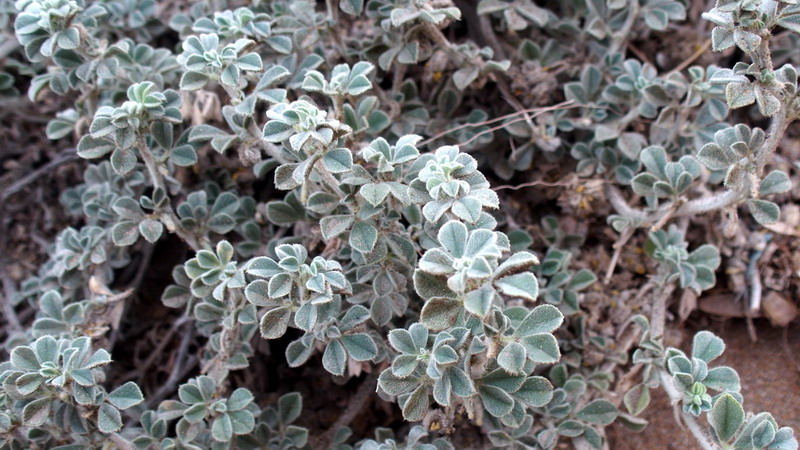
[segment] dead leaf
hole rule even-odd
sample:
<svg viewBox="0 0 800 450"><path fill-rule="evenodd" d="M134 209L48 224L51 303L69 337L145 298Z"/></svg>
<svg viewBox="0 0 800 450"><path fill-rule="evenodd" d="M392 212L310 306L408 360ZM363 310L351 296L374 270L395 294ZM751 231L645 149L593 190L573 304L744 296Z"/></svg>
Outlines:
<svg viewBox="0 0 800 450"><path fill-rule="evenodd" d="M737 301L735 296L731 294L721 294L704 297L699 302L699 309L703 312L719 316L731 318L741 318L745 317L743 306Z"/></svg>
<svg viewBox="0 0 800 450"><path fill-rule="evenodd" d="M780 327L785 327L798 316L798 309L796 305L777 292L773 291L769 291L762 300L762 310L764 314L770 321L773 326Z"/></svg>

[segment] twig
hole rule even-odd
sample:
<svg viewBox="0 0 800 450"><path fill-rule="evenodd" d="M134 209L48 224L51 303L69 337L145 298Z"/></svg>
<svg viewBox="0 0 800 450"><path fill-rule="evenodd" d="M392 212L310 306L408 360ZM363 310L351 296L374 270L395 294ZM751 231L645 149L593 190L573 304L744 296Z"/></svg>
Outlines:
<svg viewBox="0 0 800 450"><path fill-rule="evenodd" d="M151 396L148 402L148 408L154 408L163 399L172 393L176 388L177 384L187 370L190 370L194 364L185 364L189 346L193 339L194 335L194 327L191 321L186 322L188 330L184 332L170 375L167 380L155 394Z"/></svg>
<svg viewBox="0 0 800 450"><path fill-rule="evenodd" d="M536 186L555 187L568 187L573 185L574 183L571 181L547 182L542 180L534 180L534 181L523 183L516 185L502 185L491 188L495 191L506 190L518 190L523 188Z"/></svg>
<svg viewBox="0 0 800 450"><path fill-rule="evenodd" d="M692 54L687 58L672 69L665 75L667 76L673 73L680 72L684 70L703 54L711 47L711 40L709 39Z"/></svg>
<svg viewBox="0 0 800 450"><path fill-rule="evenodd" d="M20 178L11 185L4 189L2 194L0 197L0 203L4 203L8 198L21 190L29 184L41 178L42 175L52 169L62 164L80 159L74 149L69 149L60 153L59 156L51 160L42 166L30 172L26 175Z"/></svg>
<svg viewBox="0 0 800 450"><path fill-rule="evenodd" d="M789 344L788 337L788 331L791 324L787 324L783 329L782 338L782 342L784 353L786 354L787 358L795 367L798 372L800 372L800 364L794 354L794 353Z"/></svg>
<svg viewBox="0 0 800 450"><path fill-rule="evenodd" d="M320 445L314 448L329 448L338 429L349 425L361 411L372 397L375 391L377 377L373 374L369 374L362 383L355 394L349 399L347 408L338 418L332 426L327 430L318 443Z"/></svg>
<svg viewBox="0 0 800 450"><path fill-rule="evenodd" d="M6 266L4 262L0 267L0 277L2 277L3 291L5 297L2 301L3 305L3 315L5 316L7 327L13 332L19 332L23 329L12 303L13 299L16 295L16 291L14 286L14 282L5 269ZM7 332L7 336L12 333Z"/></svg>
<svg viewBox="0 0 800 450"><path fill-rule="evenodd" d="M617 241L613 244L614 252L608 266L604 280L604 284L609 284L614 271L619 259L621 252L625 245L634 233L634 228L627 226L621 234Z"/></svg>
<svg viewBox="0 0 800 450"><path fill-rule="evenodd" d="M524 114L533 113L532 117L536 117L542 113L557 110L578 107L583 107L587 105L574 104L574 101L570 100L546 107L538 107L526 109L487 120L475 123L467 123L448 129L420 142L419 146L425 145L446 135L459 131L464 128L485 126L496 122L512 118Z"/></svg>

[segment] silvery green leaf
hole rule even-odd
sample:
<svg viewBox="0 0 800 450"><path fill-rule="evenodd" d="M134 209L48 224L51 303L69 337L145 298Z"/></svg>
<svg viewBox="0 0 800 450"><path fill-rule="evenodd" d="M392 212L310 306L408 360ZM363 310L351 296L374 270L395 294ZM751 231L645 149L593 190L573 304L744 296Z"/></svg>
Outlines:
<svg viewBox="0 0 800 450"><path fill-rule="evenodd" d="M531 253L522 251L523 252L517 252L512 255L497 268L494 274L499 277L508 273L516 272L527 269L535 265L539 265L539 259Z"/></svg>
<svg viewBox="0 0 800 450"><path fill-rule="evenodd" d="M751 435L751 443L754 448L759 449L768 447L775 437L776 431L774 424L767 420L763 420L760 424L756 426Z"/></svg>
<svg viewBox="0 0 800 450"><path fill-rule="evenodd" d="M693 339L692 352L692 357L700 359L707 363L708 363L720 356L725 351L725 344L722 339L710 332L706 331L701 331L696 333ZM688 373L691 371L681 370L684 372Z"/></svg>
<svg viewBox="0 0 800 450"><path fill-rule="evenodd" d="M610 425L616 418L619 413L612 403L606 400L600 399L593 401L577 412L575 417L590 423L600 425Z"/></svg>
<svg viewBox="0 0 800 450"><path fill-rule="evenodd" d="M182 145L174 148L170 151L170 161L176 165L181 167L185 167L193 165L197 162L197 154L194 148L190 145ZM212 146L214 146L213 141L212 142ZM214 148L219 151L215 146Z"/></svg>
<svg viewBox="0 0 800 450"><path fill-rule="evenodd" d="M776 432L775 437L771 443L770 442L770 447L777 450L793 450L798 448L798 444L797 440L794 436L794 430L789 427L782 427Z"/></svg>
<svg viewBox="0 0 800 450"><path fill-rule="evenodd" d="M110 158L111 165L115 172L121 175L127 174L129 172L135 167L137 160L135 153L131 149L119 148L115 148Z"/></svg>
<svg viewBox="0 0 800 450"><path fill-rule="evenodd" d="M233 432L236 435L241 435L250 433L255 428L255 418L251 412L246 410L237 410L235 411L229 411L227 415L228 415L231 421Z"/></svg>
<svg viewBox="0 0 800 450"><path fill-rule="evenodd" d="M792 185L791 181L785 172L778 170L774 170L767 175L761 182L759 186L759 194L762 195L777 194L787 192L791 189Z"/></svg>
<svg viewBox="0 0 800 450"><path fill-rule="evenodd" d="M378 235L378 230L372 225L368 223L359 221L355 223L350 233L349 243L352 248L363 253L368 253L372 251L377 241Z"/></svg>
<svg viewBox="0 0 800 450"><path fill-rule="evenodd" d="M494 282L494 286L502 293L509 296L522 298L531 301L535 301L538 296L538 282L534 274L529 272L523 272L523 273L507 276L499 279Z"/></svg>
<svg viewBox="0 0 800 450"><path fill-rule="evenodd" d="M466 296L464 303L465 310L470 313L483 319L489 312L495 296L494 290L485 286L483 288L471 291Z"/></svg>
<svg viewBox="0 0 800 450"><path fill-rule="evenodd" d="M120 246L128 246L135 243L139 236L139 231L138 224L133 221L123 221L115 224L111 230L111 236L115 245Z"/></svg>
<svg viewBox="0 0 800 450"><path fill-rule="evenodd" d="M378 351L377 347L371 337L365 333L356 333L342 336L341 340L350 356L357 361L366 361L375 357Z"/></svg>
<svg viewBox="0 0 800 450"><path fill-rule="evenodd" d="M463 305L458 300L444 297L434 297L427 301L424 305L421 312L420 319L421 323L431 330L436 331L445 329L453 325L463 309Z"/></svg>
<svg viewBox="0 0 800 450"><path fill-rule="evenodd" d="M458 70L453 74L453 81L457 89L461 91L467 88L470 84L476 80L479 75L480 71L478 67L474 66L468 66L470 67L465 67Z"/></svg>
<svg viewBox="0 0 800 450"><path fill-rule="evenodd" d="M725 170L730 166L732 162L726 152L717 144L712 142L704 145L697 154L697 158L707 167L711 170Z"/></svg>
<svg viewBox="0 0 800 450"><path fill-rule="evenodd" d="M762 115L766 117L770 117L776 114L781 109L781 102L772 92L760 85L755 85L754 91L756 102Z"/></svg>
<svg viewBox="0 0 800 450"><path fill-rule="evenodd" d="M419 361L417 360L417 356L409 355L399 355L393 361L391 369L393 374L398 377L404 378L412 374L414 370L418 367Z"/></svg>
<svg viewBox="0 0 800 450"><path fill-rule="evenodd" d="M719 27L715 27L712 31L712 51L722 51L727 49L735 45L734 35L733 31L725 28Z"/></svg>
<svg viewBox="0 0 800 450"><path fill-rule="evenodd" d="M733 35L734 41L739 48L748 53L755 52L761 42L761 37L754 33L744 30L740 28L735 28Z"/></svg>
<svg viewBox="0 0 800 450"><path fill-rule="evenodd" d="M640 160L647 169L651 173L661 177L665 176L665 168L668 162L667 156L665 150L659 146L649 146L640 152Z"/></svg>
<svg viewBox="0 0 800 450"><path fill-rule="evenodd" d="M125 410L131 407L139 404L145 400L140 389L134 382L130 381L117 388L108 395L107 400L110 403L119 410Z"/></svg>
<svg viewBox="0 0 800 450"><path fill-rule="evenodd" d="M434 248L426 252L419 261L419 270L436 275L448 275L453 273L456 271L453 267L454 260L445 252L438 248Z"/></svg>
<svg viewBox="0 0 800 450"><path fill-rule="evenodd" d="M524 346L516 342L509 342L500 352L497 357L497 361L498 365L509 373L513 375L521 373L527 358L527 353Z"/></svg>
<svg viewBox="0 0 800 450"><path fill-rule="evenodd" d="M47 420L50 414L53 400L49 398L42 398L31 401L30 403L26 404L22 411L22 421L26 426L35 427L42 426Z"/></svg>
<svg viewBox="0 0 800 450"><path fill-rule="evenodd" d="M441 227L437 237L439 243L455 257L460 259L464 254L468 236L466 226L460 222L456 221L450 221Z"/></svg>
<svg viewBox="0 0 800 450"><path fill-rule="evenodd" d="M187 71L182 75L179 86L181 90L185 90L190 91L198 90L205 86L209 82L209 78L205 73L191 71Z"/></svg>
<svg viewBox="0 0 800 450"><path fill-rule="evenodd" d="M270 278L268 285L268 296L273 299L284 297L290 293L293 282L291 276L286 273L281 273Z"/></svg>
<svg viewBox="0 0 800 450"><path fill-rule="evenodd" d="M717 399L708 416L708 421L721 442L727 442L731 440L744 421L744 409L740 403L730 394L725 394Z"/></svg>
<svg viewBox="0 0 800 450"><path fill-rule="evenodd" d="M371 205L376 206L380 205L390 193L390 186L386 183L372 183L363 185L359 190L359 195L370 203Z"/></svg>
<svg viewBox="0 0 800 450"><path fill-rule="evenodd" d="M406 354L413 355L417 353L419 349L410 332L404 329L396 329L390 331L388 337L389 344L397 351Z"/></svg>
<svg viewBox="0 0 800 450"><path fill-rule="evenodd" d="M305 363L310 357L314 351L314 347L308 347L303 344L301 339L297 339L289 344L286 349L285 354L287 362L290 367L298 367Z"/></svg>
<svg viewBox="0 0 800 450"><path fill-rule="evenodd" d="M450 380L453 393L458 396L464 398L475 395L476 391L473 382L466 373L459 367L451 367L446 370L445 374Z"/></svg>
<svg viewBox="0 0 800 450"><path fill-rule="evenodd" d="M763 225L767 225L775 223L780 219L780 210L777 204L769 201L757 199L751 199L746 202L750 211L750 212L757 222Z"/></svg>
<svg viewBox="0 0 800 450"><path fill-rule="evenodd" d="M597 280L597 276L593 272L588 269L581 269L571 278L568 284L569 288L576 291L580 291L586 288L592 284Z"/></svg>
<svg viewBox="0 0 800 450"><path fill-rule="evenodd" d="M267 203L266 208L266 215L269 222L280 225L290 225L303 220L305 217L303 209L284 201L272 201Z"/></svg>
<svg viewBox="0 0 800 450"><path fill-rule="evenodd" d="M655 184L658 180L653 174L649 173L642 173L635 176L631 182L631 186L634 192L638 195L644 196L648 196L653 195L653 188Z"/></svg>
<svg viewBox="0 0 800 450"><path fill-rule="evenodd" d="M738 374L734 369L726 366L722 366L718 367L715 367L709 370L702 383L711 389L723 392L738 392L740 389L740 382Z"/></svg>
<svg viewBox="0 0 800 450"><path fill-rule="evenodd" d="M800 6L795 4L794 5L788 6L782 9L777 20L777 24L786 29L794 32L800 34Z"/></svg>
<svg viewBox="0 0 800 450"><path fill-rule="evenodd" d="M518 390L514 392L514 396L520 399L524 402L533 407L541 407L547 405L553 397L554 393L553 387L549 380L540 376L532 376L527 378Z"/></svg>
<svg viewBox="0 0 800 450"><path fill-rule="evenodd" d="M419 385L419 381L412 378L401 378L396 376L389 370L384 370L380 375L378 381L380 388L388 394L395 396L404 394L412 391Z"/></svg>
<svg viewBox="0 0 800 450"><path fill-rule="evenodd" d="M158 240L161 235L163 231L163 224L159 221L151 219L145 219L140 222L138 226L140 234L150 243L154 243Z"/></svg>
<svg viewBox="0 0 800 450"><path fill-rule="evenodd" d="M429 396L427 390L427 386L421 385L413 391L402 406L402 413L405 420L413 422L422 420L429 408L430 404Z"/></svg>
<svg viewBox="0 0 800 450"><path fill-rule="evenodd" d="M339 8L347 14L355 16L360 15L363 10L364 2L363 0L339 0Z"/></svg>
<svg viewBox="0 0 800 450"><path fill-rule="evenodd" d="M550 364L558 362L561 356L557 341L553 335L548 333L536 334L524 337L520 339L520 343L525 346L530 360L538 364Z"/></svg>
<svg viewBox="0 0 800 450"><path fill-rule="evenodd" d="M236 62L236 66L240 69L246 71L259 71L263 68L261 57L256 53L248 53L238 58Z"/></svg>
<svg viewBox="0 0 800 450"><path fill-rule="evenodd" d="M634 415L638 415L650 404L650 395L648 386L644 384L638 384L625 393L624 399L624 404L629 413Z"/></svg>
<svg viewBox="0 0 800 450"><path fill-rule="evenodd" d="M24 396L28 396L35 392L42 384L46 380L38 373L32 372L20 375L13 384L17 391Z"/></svg>
<svg viewBox="0 0 800 450"><path fill-rule="evenodd" d="M324 239L329 240L348 230L354 221L354 216L350 215L334 215L323 217L320 221L320 230Z"/></svg>
<svg viewBox="0 0 800 450"><path fill-rule="evenodd" d="M113 433L119 431L122 427L121 415L119 410L107 403L103 403L100 407L97 413L97 425L99 430L104 433Z"/></svg>
<svg viewBox="0 0 800 450"><path fill-rule="evenodd" d="M78 144L77 151L78 156L85 159L92 159L100 157L114 150L115 146L114 144L108 141L90 136L91 135L85 135L80 140Z"/></svg>
<svg viewBox="0 0 800 450"><path fill-rule="evenodd" d="M450 406L450 399L452 392L452 386L450 382L450 378L444 375L435 380L433 387L433 395L434 399L439 405L444 406Z"/></svg>
<svg viewBox="0 0 800 450"><path fill-rule="evenodd" d="M720 260L719 250L714 246L710 244L706 244L699 247L689 255L688 261L695 265L707 267L711 269L716 269L719 265L721 261Z"/></svg>
<svg viewBox="0 0 800 450"><path fill-rule="evenodd" d="M446 297L453 298L456 294L451 290L449 288L445 279L437 276L426 273L420 270L416 270L413 276L414 288L417 294L426 300L435 297Z"/></svg>
<svg viewBox="0 0 800 450"><path fill-rule="evenodd" d="M486 385L479 387L478 391L484 407L488 413L495 417L502 417L511 412L514 405L514 400L507 392L494 386Z"/></svg>
<svg viewBox="0 0 800 450"><path fill-rule="evenodd" d="M441 345L443 346L436 347L432 354L434 360L437 364L442 365L452 364L457 362L459 358L455 350L451 347L447 345Z"/></svg>
<svg viewBox="0 0 800 450"><path fill-rule="evenodd" d="M302 395L296 392L292 392L281 396L278 402L278 415L281 424L286 425L294 422L301 414L303 406L303 400Z"/></svg>
<svg viewBox="0 0 800 450"><path fill-rule="evenodd" d="M223 413L214 419L211 425L211 435L214 440L220 442L229 442L233 436L233 426L230 418L227 413Z"/></svg>
<svg viewBox="0 0 800 450"><path fill-rule="evenodd" d="M725 91L726 99L729 108L734 109L753 104L756 99L753 87L750 83L743 83L733 82L727 84Z"/></svg>
<svg viewBox="0 0 800 450"><path fill-rule="evenodd" d="M262 317L260 323L260 331L263 338L268 339L276 339L284 335L287 329L291 316L291 310L285 307L281 307L270 310Z"/></svg>
<svg viewBox="0 0 800 450"><path fill-rule="evenodd" d="M617 420L626 428L634 432L641 432L646 428L649 422L645 419L628 414L620 413Z"/></svg>
<svg viewBox="0 0 800 450"><path fill-rule="evenodd" d="M575 420L567 420L562 422L558 425L557 430L558 434L563 436L570 437L575 437L579 436L584 433L586 427L582 423Z"/></svg>
<svg viewBox="0 0 800 450"><path fill-rule="evenodd" d="M327 152L323 158L323 163L328 170L333 173L341 173L349 171L353 164L352 152L348 149L344 148L337 148Z"/></svg>
<svg viewBox="0 0 800 450"><path fill-rule="evenodd" d="M515 336L524 337L544 333L551 333L561 325L563 321L563 314L555 306L549 305L540 305L535 308L520 322L515 331Z"/></svg>
<svg viewBox="0 0 800 450"><path fill-rule="evenodd" d="M279 53L284 54L290 54L292 49L292 41L289 37L285 36L276 35L270 37L266 39L266 43L274 50Z"/></svg>
<svg viewBox="0 0 800 450"><path fill-rule="evenodd" d="M334 339L328 343L323 354L322 360L324 368L331 373L339 376L343 375L347 364L347 354L344 346L339 339Z"/></svg>
<svg viewBox="0 0 800 450"><path fill-rule="evenodd" d="M238 411L243 409L249 405L252 402L254 398L252 393L248 389L244 388L237 388L230 396L226 402L228 411Z"/></svg>

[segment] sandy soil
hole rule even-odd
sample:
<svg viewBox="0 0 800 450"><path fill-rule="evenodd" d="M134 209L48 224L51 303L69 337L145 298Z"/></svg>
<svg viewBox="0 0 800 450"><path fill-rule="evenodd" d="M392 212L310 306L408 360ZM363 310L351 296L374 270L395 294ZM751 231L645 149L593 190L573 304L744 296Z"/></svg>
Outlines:
<svg viewBox="0 0 800 450"><path fill-rule="evenodd" d="M774 328L763 322L757 324L758 342L751 342L744 321L734 321L711 323L708 329L721 336L727 343L726 351L718 361L721 365L733 366L738 372L742 382L742 393L745 399L745 411L755 412L768 411L774 415L779 425L791 427L800 432L800 369L785 353L783 339L783 329ZM667 396L661 391L656 391L651 404L642 416L650 421L650 425L641 433L629 433L619 425L615 424L609 434L611 448L617 450L661 449L693 449L698 447L689 432L678 427L673 417ZM788 333L788 344L792 351L795 359L800 358L800 324L792 323ZM687 337L682 348L688 352L691 340ZM689 337L695 330L687 330Z"/></svg>

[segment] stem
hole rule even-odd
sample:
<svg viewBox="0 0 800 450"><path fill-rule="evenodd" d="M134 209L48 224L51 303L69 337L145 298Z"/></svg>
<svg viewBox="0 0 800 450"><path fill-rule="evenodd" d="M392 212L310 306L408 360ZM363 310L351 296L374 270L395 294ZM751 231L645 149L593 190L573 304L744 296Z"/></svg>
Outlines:
<svg viewBox="0 0 800 450"><path fill-rule="evenodd" d="M183 229L180 225L179 219L169 205L164 208L160 208L157 211L160 221L164 224L168 231L176 234L194 250L196 251L202 248L210 248L210 243L204 241L202 242L195 236ZM150 176L152 187L162 189L166 194L167 190L164 181L163 176L158 169L157 164L153 155L146 144L143 137L141 135L137 140L137 147Z"/></svg>
<svg viewBox="0 0 800 450"><path fill-rule="evenodd" d="M318 163L321 161L317 161L314 166L321 178L329 188L333 190L336 195L341 198L347 197L346 195L339 186L340 183L333 175L323 164Z"/></svg>
<svg viewBox="0 0 800 450"><path fill-rule="evenodd" d="M658 290L655 292L651 315L651 335L655 338L664 336L666 317L667 301L676 287L674 282L670 282L667 286L662 286L662 289Z"/></svg>
<svg viewBox="0 0 800 450"><path fill-rule="evenodd" d="M117 433L113 433L109 435L109 440L115 444L118 449L122 450L133 450L134 446L125 438Z"/></svg>
<svg viewBox="0 0 800 450"><path fill-rule="evenodd" d="M680 415L689 430L696 439L701 448L705 450L717 450L719 447L713 443L694 417L684 413L680 413ZM659 369L659 376L661 383L661 385L672 401L674 405L681 401L681 395L674 386L672 380L665 371Z"/></svg>
<svg viewBox="0 0 800 450"><path fill-rule="evenodd" d="M773 118L767 133L768 135L766 141L758 152L756 158L757 170L757 174L759 178L763 175L764 168L769 161L779 145L786 130L793 120L788 117L786 105L782 103L781 107Z"/></svg>
<svg viewBox="0 0 800 450"><path fill-rule="evenodd" d="M159 171L153 155L146 144L143 136L139 136L137 139L137 146L143 161L148 171L151 181L151 185L155 188L160 188L165 189L165 186L162 174Z"/></svg>
<svg viewBox="0 0 800 450"><path fill-rule="evenodd" d="M607 54L613 54L618 52L627 41L639 12L639 0L631 0L628 9L628 14L625 22L620 30L616 33L612 35L612 41Z"/></svg>

